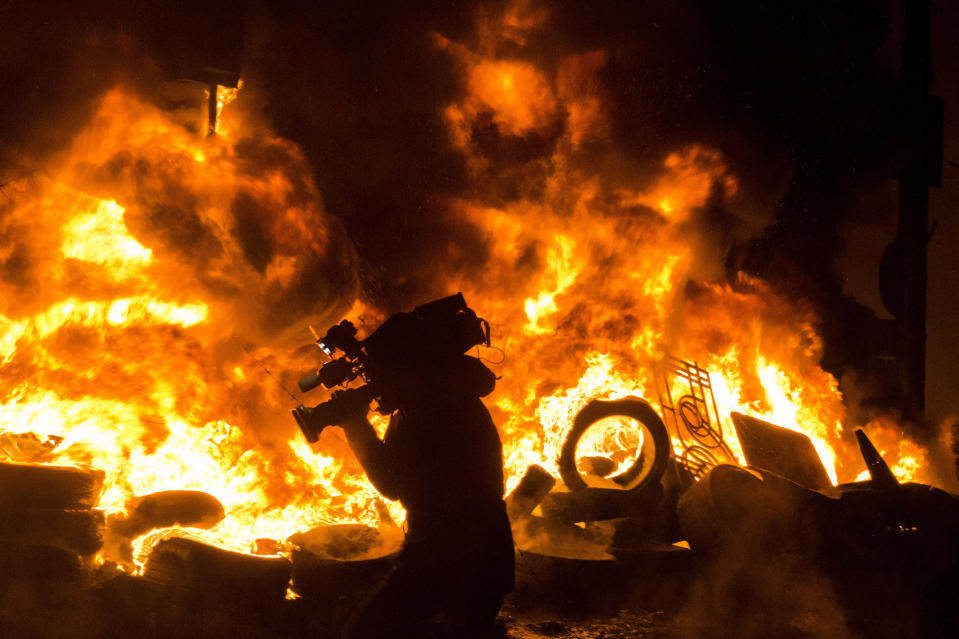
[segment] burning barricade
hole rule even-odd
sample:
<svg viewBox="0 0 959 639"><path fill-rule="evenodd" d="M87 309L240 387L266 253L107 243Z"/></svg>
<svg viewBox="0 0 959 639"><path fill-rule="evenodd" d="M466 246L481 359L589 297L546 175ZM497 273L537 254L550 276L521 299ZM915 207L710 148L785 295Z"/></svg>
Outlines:
<svg viewBox="0 0 959 639"><path fill-rule="evenodd" d="M295 597L336 603L343 593L334 585L367 582L388 568L403 511L381 501L340 438L316 409L295 411L314 447L290 436L289 399L261 371L265 365L289 388L315 347L289 352L307 324L346 317L364 330L381 318L381 309L360 291L365 267L341 220L326 208L303 151L225 105L219 135L203 137L179 99L167 110L119 87L101 96L91 118L42 175L6 184L0 204L0 374L0 449L3 461L51 464L6 469L14 478L0 486L10 505L4 516L5 620L23 619L24 601L63 607L65 599L39 593L68 593L125 620L112 631L119 635L189 634L229 622L203 615L212 608L256 610L298 610ZM758 478L737 466L758 465L764 490L785 476L771 502L821 502L858 461L843 448L844 409L836 380L819 366L823 348L812 310L743 272L718 280L703 255L724 253L697 224L707 207L733 208L740 185L719 151L702 144L667 150L654 166L643 166L609 146L609 114L601 80L608 51L573 54L543 67L436 36L436 46L464 72L464 87L441 109L452 152L462 159L469 188L442 196L442 217L466 237L481 259L475 265L460 242L440 242L432 291L462 290L495 324L491 333L511 358L488 405L503 439L509 509L522 563L561 557L595 559L608 583L624 578L629 557L655 552L687 559L681 540L702 551L740 519L696 506L695 491L724 494L727 478L742 479L747 495ZM805 474L746 450L747 443L722 433L723 418L734 410L805 432L822 463ZM927 528L890 515L874 523L892 536L857 532L837 547L855 546L856 535L910 543ZM497 155L514 146L534 153L522 170L496 170ZM913 503L944 498L885 483L881 489ZM871 485L840 497L846 514L875 495ZM360 374L349 362L328 371L327 382ZM703 367L661 357L670 350L687 354ZM544 570L532 570L528 580L546 580ZM45 487L62 496L43 502Z"/></svg>
<svg viewBox="0 0 959 639"><path fill-rule="evenodd" d="M955 627L954 584L959 574L959 552L954 541L959 533L959 497L933 486L899 481L861 428L855 434L869 478L834 486L811 440L805 435L737 412L730 415L745 464L733 458L720 462L701 450L676 454L682 437L668 430L648 403L634 397L616 401L593 401L576 416L558 463L566 488L555 492L556 479L539 466L531 466L507 500L520 548L528 553L588 560L616 559L627 563L644 554L682 555L688 547L697 561L692 571L675 559L669 566L690 584L705 578L720 590L732 588L728 597L762 600L753 590L794 590L760 632L833 632L848 627L871 636L948 636ZM586 455L573 462L577 445L586 430L612 415L630 418L643 443L619 474L611 456ZM691 394L681 399L681 421L713 450L728 450L715 419L695 407L710 407L708 374L700 370L684 379L705 382L706 401L695 402ZM609 597L611 590L590 582L591 562L581 562L574 575L551 575L539 562L539 573L563 580L565 605L575 602L569 584L587 582ZM724 628L742 621L728 617L732 609L751 618L753 614L728 602L713 612L707 626ZM635 575L605 571L600 581L619 578L619 598L624 587L635 588ZM674 370L697 371L694 364L671 360L665 364ZM811 585L828 605L813 604L805 592ZM643 578L662 584L663 575L650 570L647 561ZM821 625L809 624L808 615L819 606L823 615ZM669 415L669 395L661 397L663 413ZM579 601L595 606L580 588ZM710 418L718 430L704 427Z"/></svg>
<svg viewBox="0 0 959 639"><path fill-rule="evenodd" d="M519 551L518 598L561 594L567 605L616 605L622 600L610 590L635 589L638 582L661 585L668 575L692 582L733 557L744 574L770 562L782 569L782 556L814 567L851 617L871 636L943 631L955 621L948 601L959 566L954 540L959 533L959 498L929 485L900 483L862 430L855 432L869 479L834 486L811 440L804 435L737 412L730 416L745 464L737 463L724 439L711 394L708 374L691 363L668 359L659 374L679 373L684 384L664 384L658 412L644 399L592 400L573 419L556 465L560 480L540 465L531 465L505 500ZM305 627L332 632L346 622L347 612L390 572L404 535L396 523L377 528L359 524L320 527L291 536L282 546L264 539L257 544L261 556L232 552L183 535L179 530L209 528L224 518L223 504L207 493L187 490L157 492L130 501L127 514L106 516L96 508L103 488L103 472L32 463L0 463L0 502L6 514L1 530L7 593L20 589L42 605L76 606L123 615L126 631L159 633L163 636L217 636L243 627L253 635ZM132 563L132 541L145 536L152 541L140 576L107 573L95 558L104 552ZM297 420L307 437L315 435L315 418L301 406ZM880 599L898 616L895 624L873 608ZM92 628L87 636L113 636L102 628ZM599 450L595 430L612 449ZM657 570L649 571L652 556L661 558ZM283 548L294 550L286 557L277 555Z"/></svg>

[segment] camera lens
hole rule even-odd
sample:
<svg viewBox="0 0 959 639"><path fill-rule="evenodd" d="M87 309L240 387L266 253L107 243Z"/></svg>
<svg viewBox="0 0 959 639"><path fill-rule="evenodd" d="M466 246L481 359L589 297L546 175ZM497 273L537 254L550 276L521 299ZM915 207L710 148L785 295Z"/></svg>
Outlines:
<svg viewBox="0 0 959 639"><path fill-rule="evenodd" d="M302 392L307 392L317 387L321 382L321 371L317 370L303 377L298 381L298 385Z"/></svg>

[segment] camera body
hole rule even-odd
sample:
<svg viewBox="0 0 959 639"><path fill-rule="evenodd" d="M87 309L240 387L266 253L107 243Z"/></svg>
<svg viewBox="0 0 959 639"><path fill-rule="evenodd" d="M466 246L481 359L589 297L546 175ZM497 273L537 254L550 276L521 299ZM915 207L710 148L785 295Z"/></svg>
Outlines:
<svg viewBox="0 0 959 639"><path fill-rule="evenodd" d="M327 401L312 407L298 406L292 414L308 442L315 442L324 428L338 423L361 404L377 400L379 413L388 414L393 408L383 399L383 388L389 377L406 368L428 368L445 359L463 354L476 345L490 343L489 324L468 307L461 292L420 305L410 312L393 315L364 340L357 340L355 326L346 319L333 326L316 342L331 358L338 350L344 353L299 380L298 385L304 393L322 384L326 388L338 388ZM358 388L345 388L348 384L359 378L366 383Z"/></svg>

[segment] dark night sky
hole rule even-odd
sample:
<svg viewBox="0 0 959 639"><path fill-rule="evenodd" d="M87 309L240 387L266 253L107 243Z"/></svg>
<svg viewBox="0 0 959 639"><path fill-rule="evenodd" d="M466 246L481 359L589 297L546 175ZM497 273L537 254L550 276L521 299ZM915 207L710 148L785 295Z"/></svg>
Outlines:
<svg viewBox="0 0 959 639"><path fill-rule="evenodd" d="M895 232L895 183L889 179L896 155L891 105L899 59L901 6L870 1L740 2L547 2L551 16L524 52L540 50L544 62L557 55L606 48L611 54L603 78L612 101L613 134L620 148L652 167L666 151L694 141L720 148L752 197L774 209L776 222L763 236L733 252L729 263L755 269L782 287L815 298L826 318L827 366L838 372L857 358L854 342L870 335L858 322L873 312L887 318L879 300L877 276L880 254ZM464 162L449 147L439 111L462 89L450 59L424 43L432 32L468 43L478 16L495 14L503 4L342 2L315 4L276 2L249 5L243 71L278 132L302 144L311 162L328 209L342 219L370 267L369 277L385 305L400 308L431 293L428 272L434 239L453 237L469 248L476 240L441 207L442 198L465 188ZM199 27L222 16L239 16L234 2L124 2L30 3L1 1L0 71L5 97L0 108L0 181L11 180L41 164L89 115L95 96L121 78L148 93L167 75L172 42L210 33ZM959 214L959 169L946 165L943 188L931 193L930 219L939 221L929 254L928 415L934 422L959 413L955 366L959 359L954 317L959 316ZM959 28L959 3L935 0L932 5L936 93L946 98L945 158L959 161L959 69L953 35ZM422 238L417 245L395 241L412 234Z"/></svg>

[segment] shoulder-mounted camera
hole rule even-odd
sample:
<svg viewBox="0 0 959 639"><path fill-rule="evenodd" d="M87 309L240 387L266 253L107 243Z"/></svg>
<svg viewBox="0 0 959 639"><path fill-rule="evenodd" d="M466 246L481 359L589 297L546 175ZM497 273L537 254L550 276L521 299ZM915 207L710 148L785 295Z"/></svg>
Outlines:
<svg viewBox="0 0 959 639"><path fill-rule="evenodd" d="M468 307L461 292L420 305L410 312L393 315L364 340L358 340L356 327L346 319L333 326L316 343L332 360L299 380L298 385L304 393L322 385L326 388L337 388L329 400L310 408L302 405L293 410L293 415L308 442L316 442L324 427L338 423L360 403L378 400L378 410L385 415L392 411L392 407L384 404L382 394L387 377L407 368L428 368L460 355L479 344L490 345L489 324ZM361 387L347 388L348 384L359 378L365 382Z"/></svg>

